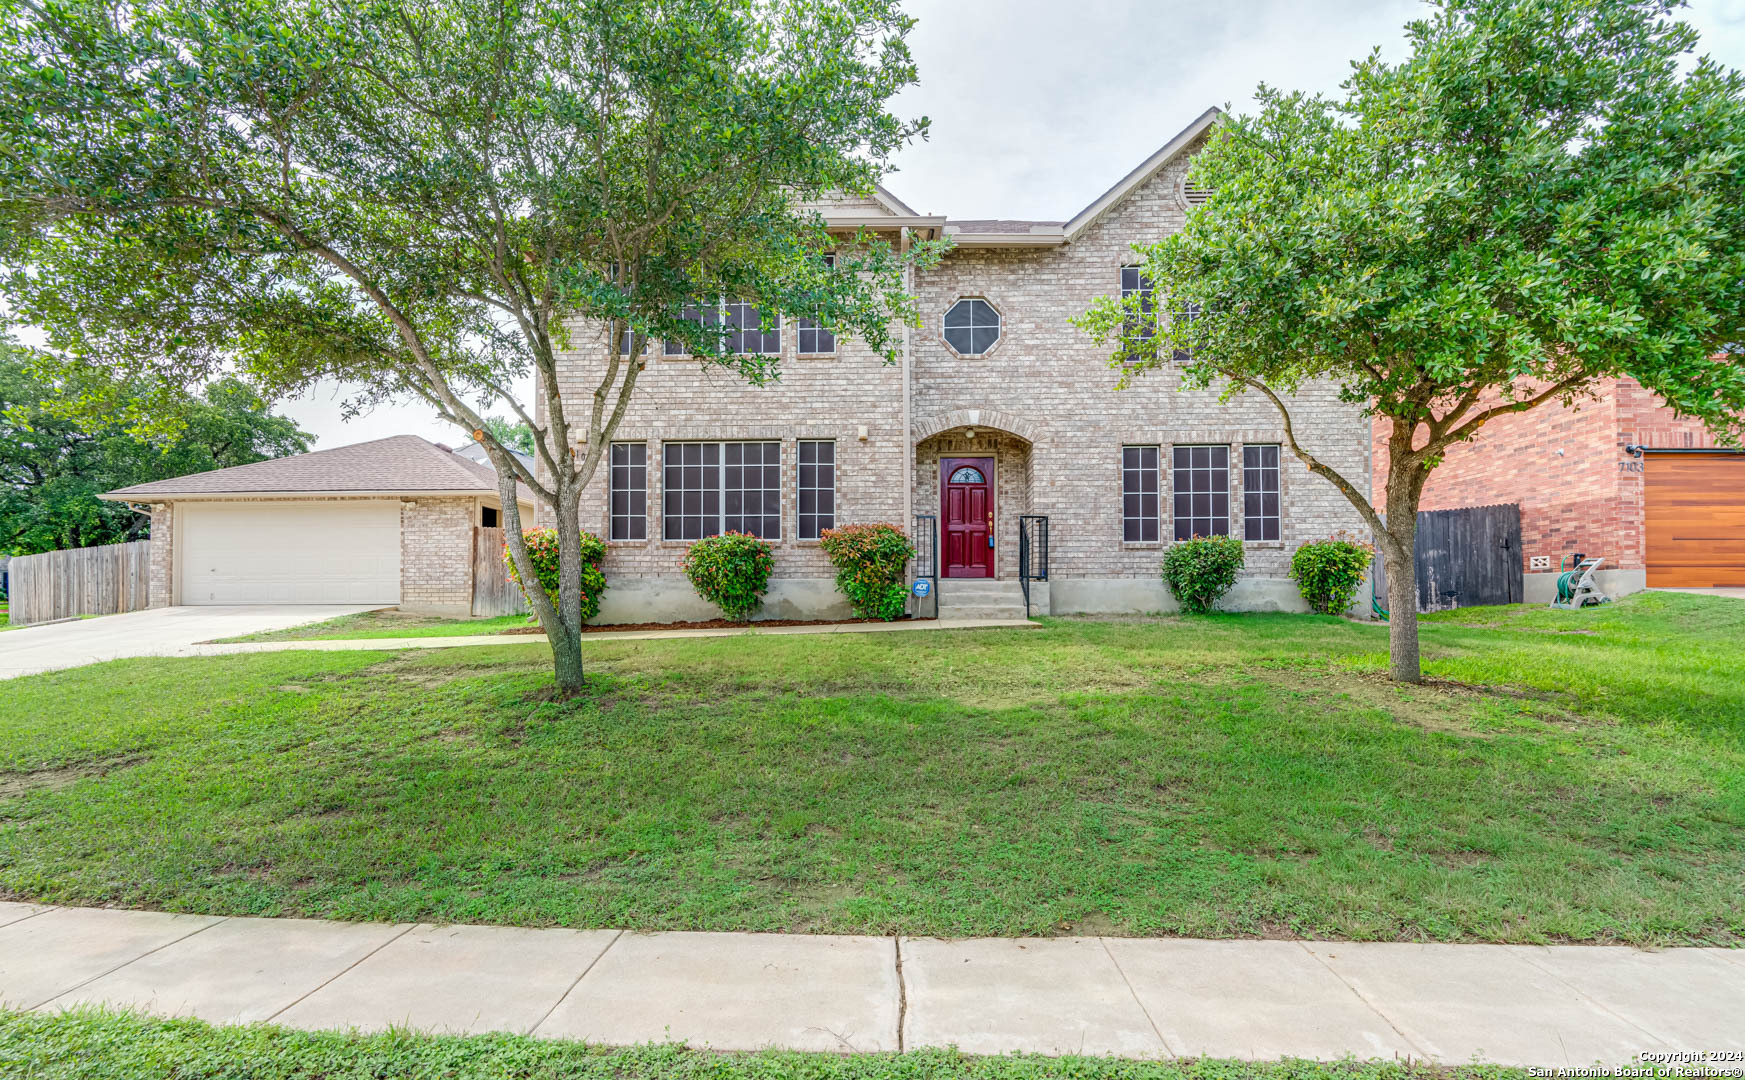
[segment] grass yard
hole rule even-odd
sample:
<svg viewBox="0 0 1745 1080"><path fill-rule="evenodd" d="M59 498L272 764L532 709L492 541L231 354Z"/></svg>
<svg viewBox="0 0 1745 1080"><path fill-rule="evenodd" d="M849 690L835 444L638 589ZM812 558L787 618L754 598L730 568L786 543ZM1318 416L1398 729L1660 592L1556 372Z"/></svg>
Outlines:
<svg viewBox="0 0 1745 1080"><path fill-rule="evenodd" d="M1148 1062L1107 1058L973 1057L945 1050L849 1055L771 1051L732 1055L666 1045L607 1050L578 1043L511 1035L435 1036L394 1033L362 1036L328 1032L302 1032L263 1026L215 1027L191 1020L157 1020L124 1013L86 1011L55 1014L0 1012L0 1063L16 1075L45 1080L236 1080L418 1080L438 1076L451 1080L820 1080L1046 1080L1066 1076L1084 1080L1525 1080L1525 1070L1475 1065L1444 1069L1420 1063L1339 1063L1196 1060Z"/></svg>
<svg viewBox="0 0 1745 1080"><path fill-rule="evenodd" d="M497 634L530 626L527 615L474 618L448 618L370 611L283 629L221 639L224 643L239 642L337 639L369 639L411 637L467 636Z"/></svg>
<svg viewBox="0 0 1745 1080"><path fill-rule="evenodd" d="M1745 602L1678 594L1644 594L1600 610L1474 609L1425 621L1428 686L1405 690L1383 680L1385 629L1335 619L1278 615L1049 622L1046 629L585 642L593 693L570 703L548 701L548 652L539 643L398 653L303 652L124 661L16 680L0 698L0 894L13 898L216 913L639 928L977 935L1049 933L1739 944L1745 924Z"/></svg>

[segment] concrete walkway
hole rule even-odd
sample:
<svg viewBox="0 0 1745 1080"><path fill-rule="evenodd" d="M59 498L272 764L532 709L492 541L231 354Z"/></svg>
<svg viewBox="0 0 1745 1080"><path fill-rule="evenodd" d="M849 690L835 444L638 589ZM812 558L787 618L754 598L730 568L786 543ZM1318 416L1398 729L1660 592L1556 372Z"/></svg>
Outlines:
<svg viewBox="0 0 1745 1080"><path fill-rule="evenodd" d="M380 605L239 605L204 607L167 607L7 630L0 634L0 680L128 657L188 655L198 642L285 629L376 609Z"/></svg>
<svg viewBox="0 0 1745 1080"><path fill-rule="evenodd" d="M215 917L0 903L0 1001L12 1007L54 1010L96 1003L230 1023L266 1021L293 1027L377 1030L393 1025L440 1032L510 1031L612 1044L676 1041L725 1050L887 1051L949 1044L979 1055L1014 1051L1131 1056L1422 1058L1545 1066L1618 1065L1643 1052L1745 1051L1745 951L1688 948L1649 952L1626 948L1098 938L937 940L902 938L367 924Z"/></svg>
<svg viewBox="0 0 1745 1080"><path fill-rule="evenodd" d="M794 635L1003 628L1040 628L1038 623L1020 619L937 619L883 623L865 622L761 627L754 623L747 627L671 630L589 632L581 637L584 645L590 642L722 637L748 635ZM357 639L318 639L260 642L214 643L192 646L178 655L206 655L305 650L332 651L373 650L391 651L409 649L479 646L545 644L548 639L542 634L504 634L432 637L408 637Z"/></svg>

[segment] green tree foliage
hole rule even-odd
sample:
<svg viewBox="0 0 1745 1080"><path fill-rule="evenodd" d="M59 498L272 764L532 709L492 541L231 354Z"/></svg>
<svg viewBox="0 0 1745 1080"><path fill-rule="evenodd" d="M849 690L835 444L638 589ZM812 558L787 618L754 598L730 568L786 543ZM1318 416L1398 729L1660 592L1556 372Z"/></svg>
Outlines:
<svg viewBox="0 0 1745 1080"><path fill-rule="evenodd" d="M925 129L888 113L886 101L915 77L898 0L316 0L291 6L267 0L77 0L0 3L0 290L20 320L43 328L55 353L105 370L193 380L236 369L276 394L326 377L364 386L358 402L414 395L482 442L500 476L511 558L531 578L514 487L518 479L555 518L562 572L556 605L539 589L530 598L551 642L559 686L581 688L582 557L578 505L632 397L649 343L677 342L702 362L759 384L779 377L778 358L734 353L730 327L686 315L694 301L745 300L768 312L813 317L894 360L900 322L916 320L903 269L937 256L938 244L899 250L863 237L829 265L819 255L839 243L807 204L831 192L869 193L893 153ZM533 432L536 469L517 463L483 418L499 402ZM545 397L543 423L509 388L529 375ZM557 378L558 353L592 366L588 378Z"/></svg>
<svg viewBox="0 0 1745 1080"><path fill-rule="evenodd" d="M149 534L149 519L122 504L98 500L98 494L125 486L308 451L311 438L290 420L273 414L267 401L235 379L218 379L168 413L159 408L159 431L140 435L119 422L65 415L66 389L23 348L0 340L0 553L17 555L143 539Z"/></svg>
<svg viewBox="0 0 1745 1080"><path fill-rule="evenodd" d="M1217 601L1234 586L1245 559L1242 541L1232 536L1196 536L1188 540L1173 543L1165 550L1161 563L1161 576L1183 611L1194 614L1204 614L1212 611Z"/></svg>
<svg viewBox="0 0 1745 1080"><path fill-rule="evenodd" d="M1550 402L1577 404L1603 379L1628 375L1731 441L1741 436L1745 380L1738 350L1745 328L1745 79L1706 58L1692 58L1696 33L1671 18L1677 0L1440 0L1431 17L1409 24L1411 56L1399 64L1359 61L1338 99L1260 88L1256 115L1225 118L1193 163L1190 179L1214 192L1179 233L1144 251L1146 269L1169 316L1152 336L1124 332L1138 316L1137 303L1101 301L1080 324L1116 346L1113 362L1130 378L1164 365L1181 371L1184 385L1260 394L1280 409L1288 447L1312 472L1334 483L1373 527L1388 570L1393 677L1419 679L1413 547L1420 494L1447 449L1498 416ZM1362 475L1343 475L1295 436L1291 394L1322 379L1387 424L1385 520L1369 506Z"/></svg>
<svg viewBox="0 0 1745 1080"><path fill-rule="evenodd" d="M532 429L525 423L517 421L511 421L499 416L485 417L485 426L497 443L507 450L529 455L534 453L535 442Z"/></svg>

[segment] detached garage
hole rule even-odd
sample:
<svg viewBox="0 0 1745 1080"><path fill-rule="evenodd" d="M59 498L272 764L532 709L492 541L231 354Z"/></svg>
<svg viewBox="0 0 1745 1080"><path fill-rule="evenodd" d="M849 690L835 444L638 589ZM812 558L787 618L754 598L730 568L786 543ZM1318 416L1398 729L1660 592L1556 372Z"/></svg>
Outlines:
<svg viewBox="0 0 1745 1080"><path fill-rule="evenodd" d="M1649 451L1645 452L1645 486L1644 495L1647 586L1696 588L1745 586L1745 453Z"/></svg>
<svg viewBox="0 0 1745 1080"><path fill-rule="evenodd" d="M450 615L471 614L475 554L500 542L480 531L500 528L502 520L496 473L488 465L466 459L444 447L413 436L396 437L135 486L108 493L105 498L148 507L152 516L152 605L368 604ZM534 509L524 490L520 502L524 522L531 523Z"/></svg>

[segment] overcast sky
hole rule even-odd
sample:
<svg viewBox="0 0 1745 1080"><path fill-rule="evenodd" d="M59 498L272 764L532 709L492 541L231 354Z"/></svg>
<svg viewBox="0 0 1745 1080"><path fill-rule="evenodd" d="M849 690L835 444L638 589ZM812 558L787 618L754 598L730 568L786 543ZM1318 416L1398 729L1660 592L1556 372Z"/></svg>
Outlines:
<svg viewBox="0 0 1745 1080"><path fill-rule="evenodd" d="M1406 0L929 0L907 0L919 23L910 40L921 82L898 100L899 114L931 118L930 138L904 152L886 186L919 212L965 218L1008 217L1057 220L1068 219L1211 105L1250 109L1256 83L1334 93L1354 60L1376 47L1395 60L1404 54L1402 26L1424 8ZM465 437L418 404L381 408L348 423L340 420L341 391L332 388L281 406L326 448L405 432L457 445ZM1694 0L1684 17L1702 33L1701 49L1734 68L1745 68L1745 0Z"/></svg>

